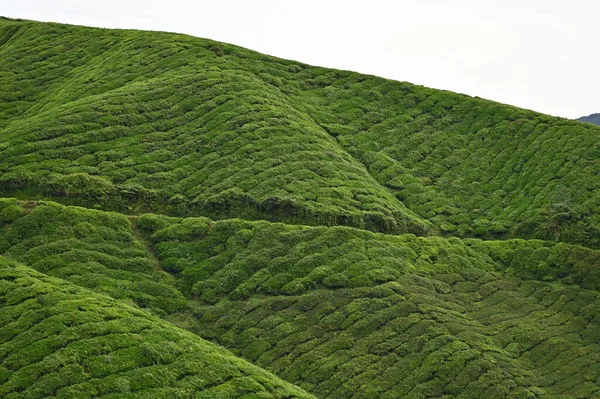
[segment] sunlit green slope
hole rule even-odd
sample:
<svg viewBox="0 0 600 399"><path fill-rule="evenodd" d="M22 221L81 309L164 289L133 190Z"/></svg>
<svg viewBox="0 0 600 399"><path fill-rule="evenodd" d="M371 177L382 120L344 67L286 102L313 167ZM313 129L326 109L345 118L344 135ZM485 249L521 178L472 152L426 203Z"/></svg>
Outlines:
<svg viewBox="0 0 600 399"><path fill-rule="evenodd" d="M220 348L144 312L104 296L95 294L58 279L45 276L29 268L0 257L0 304L0 397L5 398L191 398L307 398L311 396Z"/></svg>

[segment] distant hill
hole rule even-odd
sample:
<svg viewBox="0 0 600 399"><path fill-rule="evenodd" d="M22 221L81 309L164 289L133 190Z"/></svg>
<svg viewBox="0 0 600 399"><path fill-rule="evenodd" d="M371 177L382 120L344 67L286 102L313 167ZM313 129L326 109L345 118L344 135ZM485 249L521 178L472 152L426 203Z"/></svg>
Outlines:
<svg viewBox="0 0 600 399"><path fill-rule="evenodd" d="M548 116L487 100L351 72L322 68L272 57L220 42L169 33L102 29L0 18L0 398L369 398L588 398L600 396L600 126Z"/></svg>
<svg viewBox="0 0 600 399"><path fill-rule="evenodd" d="M592 123L598 125L600 125L600 113L595 113L597 114L592 114L588 116L582 117L577 119L578 121Z"/></svg>

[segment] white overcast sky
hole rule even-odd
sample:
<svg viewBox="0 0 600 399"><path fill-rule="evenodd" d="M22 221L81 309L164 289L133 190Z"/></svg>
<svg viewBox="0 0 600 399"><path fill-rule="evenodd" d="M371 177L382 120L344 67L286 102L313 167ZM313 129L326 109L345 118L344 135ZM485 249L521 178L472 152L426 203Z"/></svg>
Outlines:
<svg viewBox="0 0 600 399"><path fill-rule="evenodd" d="M128 28L178 32L235 44L265 53L310 64L356 71L486 98L558 116L572 118L600 112L600 0L375 0L363 1L313 0L295 1L257 0L169 1L147 0L0 0L0 16L113 28Z"/></svg>

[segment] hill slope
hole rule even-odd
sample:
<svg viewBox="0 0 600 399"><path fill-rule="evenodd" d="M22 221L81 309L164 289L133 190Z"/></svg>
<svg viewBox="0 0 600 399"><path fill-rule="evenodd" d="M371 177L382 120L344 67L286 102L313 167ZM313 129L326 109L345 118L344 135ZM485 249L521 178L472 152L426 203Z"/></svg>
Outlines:
<svg viewBox="0 0 600 399"><path fill-rule="evenodd" d="M136 205L146 209L166 209L175 213L267 217L306 222L363 226L377 230L425 232L427 227L383 187L307 114L295 109L290 98L252 70L263 65L256 54L213 42L166 34L114 31L106 35L103 30L47 24L3 22L5 31L18 28L0 50L2 71L19 71L3 75L1 84L9 89L3 102L8 109L0 110L4 124L0 139L0 168L4 193L25 192L29 195L71 198L73 202L123 210ZM288 62L275 66L284 71L295 66ZM67 52L60 46L66 42L70 45Z"/></svg>
<svg viewBox="0 0 600 399"><path fill-rule="evenodd" d="M56 204L19 203L15 200L0 200L0 254L22 262L38 271L73 283L150 310L158 314L173 312L185 306L186 300L175 287L173 277L160 270L160 266L143 241L136 237L129 220L125 216L73 207L66 207Z"/></svg>
<svg viewBox="0 0 600 399"><path fill-rule="evenodd" d="M460 236L500 237L504 236L537 237L598 246L599 184L597 180L600 128L543 115L484 100L348 72L319 68L269 57L221 43L179 35L149 32L104 30L63 25L2 20L3 44L0 48L3 94L0 111L0 170L3 195L52 198L69 203L132 212L152 210L190 216L259 218L305 224L348 225L381 232L427 234L433 230Z"/></svg>
<svg viewBox="0 0 600 399"><path fill-rule="evenodd" d="M308 66L205 39L166 33L100 29L0 18L0 139L0 397L97 397L324 398L587 398L600 396L599 296L600 280L600 127L551 117L486 100L350 72Z"/></svg>
<svg viewBox="0 0 600 399"><path fill-rule="evenodd" d="M26 203L4 199L0 214L3 220L0 242L8 243L1 254L32 265L36 269L70 281L63 301L87 298L94 304L99 296L73 287L73 283L130 303L103 300L106 313L141 307L164 316L172 323L233 350L238 355L320 397L338 398L447 397L590 397L597 394L600 363L597 308L600 304L600 252L567 244L529 240L487 241L385 235L344 227L307 227L261 221L225 220L215 222L205 218L177 218L154 215L126 219L122 215L49 203ZM5 349L14 350L21 338L8 334ZM171 275L167 277L163 271L140 267L154 261ZM134 336L116 342L138 348ZM31 288L39 304L53 303ZM60 282L6 262L46 281ZM120 370L109 369L110 381L120 376ZM155 356L170 356L159 345ZM3 305L3 313L13 315L13 307ZM123 361L139 352L122 352ZM134 253L141 255L136 262L128 261ZM171 362L163 372L174 373ZM73 319L93 317L84 313ZM89 390L84 383L78 392ZM40 334L49 329L43 323ZM48 288L54 294L61 289Z"/></svg>
<svg viewBox="0 0 600 399"><path fill-rule="evenodd" d="M38 398L59 397L63 398L120 397L205 398L227 397L308 398L312 396L235 357L227 351L138 310L106 297L94 294L0 257L2 324L0 328L0 395L4 398Z"/></svg>
<svg viewBox="0 0 600 399"><path fill-rule="evenodd" d="M171 316L171 320L230 349L321 398L471 397L475 398L560 397L586 398L599 394L600 358L597 309L600 305L600 251L540 241L467 241L407 236L390 237L346 228L307 228L262 222L189 220L177 221L146 215L139 220L140 226L159 228L151 237L161 259L176 273L182 293L192 298L190 310Z"/></svg>

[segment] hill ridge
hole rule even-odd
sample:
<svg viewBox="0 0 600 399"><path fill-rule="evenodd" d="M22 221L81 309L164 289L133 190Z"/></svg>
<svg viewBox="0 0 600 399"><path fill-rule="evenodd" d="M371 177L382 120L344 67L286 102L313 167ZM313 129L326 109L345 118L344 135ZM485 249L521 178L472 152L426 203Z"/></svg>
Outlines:
<svg viewBox="0 0 600 399"><path fill-rule="evenodd" d="M591 123L596 125L600 125L600 113L595 113L590 115L578 118L577 121Z"/></svg>

